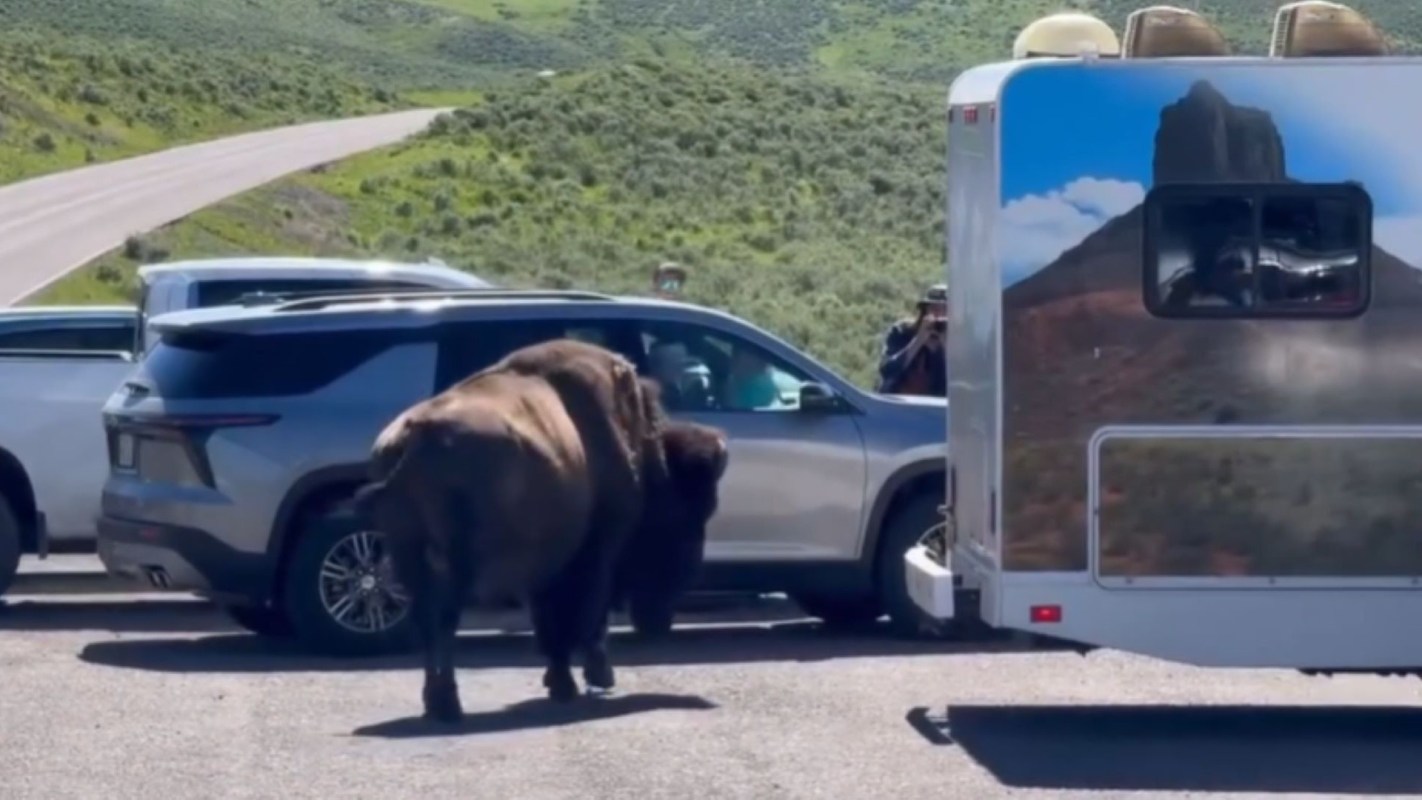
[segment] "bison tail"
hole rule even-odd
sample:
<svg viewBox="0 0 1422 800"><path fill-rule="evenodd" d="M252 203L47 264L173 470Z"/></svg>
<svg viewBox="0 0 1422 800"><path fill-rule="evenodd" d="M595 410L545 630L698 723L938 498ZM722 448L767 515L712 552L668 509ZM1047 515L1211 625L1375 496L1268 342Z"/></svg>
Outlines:
<svg viewBox="0 0 1422 800"><path fill-rule="evenodd" d="M352 509L357 519L362 523L363 527L374 529L376 517L375 511L379 503L387 494L388 481L374 481L361 486L355 493L352 500Z"/></svg>

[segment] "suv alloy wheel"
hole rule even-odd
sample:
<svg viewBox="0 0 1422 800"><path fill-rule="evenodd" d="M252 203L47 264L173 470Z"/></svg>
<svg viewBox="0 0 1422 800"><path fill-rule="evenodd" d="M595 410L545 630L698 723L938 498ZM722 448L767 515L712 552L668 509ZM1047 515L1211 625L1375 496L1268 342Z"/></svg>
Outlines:
<svg viewBox="0 0 1422 800"><path fill-rule="evenodd" d="M410 595L396 578L383 534L359 529L349 512L339 507L309 518L296 532L299 536L286 567L280 602L298 640L305 648L327 656L370 656L410 651L415 640Z"/></svg>

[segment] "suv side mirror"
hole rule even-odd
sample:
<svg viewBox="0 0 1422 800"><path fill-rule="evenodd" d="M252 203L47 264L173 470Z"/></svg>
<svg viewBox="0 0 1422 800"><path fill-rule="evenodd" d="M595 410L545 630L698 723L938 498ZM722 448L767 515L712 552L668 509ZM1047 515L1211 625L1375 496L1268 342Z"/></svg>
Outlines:
<svg viewBox="0 0 1422 800"><path fill-rule="evenodd" d="M799 387L799 410L808 412L823 413L838 411L841 407L840 398L827 386L821 383L813 381L807 381Z"/></svg>

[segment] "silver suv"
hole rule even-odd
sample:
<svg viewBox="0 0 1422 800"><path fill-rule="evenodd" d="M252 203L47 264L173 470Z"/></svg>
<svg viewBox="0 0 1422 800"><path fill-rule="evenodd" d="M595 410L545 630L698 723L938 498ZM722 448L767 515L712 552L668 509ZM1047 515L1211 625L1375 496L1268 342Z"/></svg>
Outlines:
<svg viewBox="0 0 1422 800"><path fill-rule="evenodd" d="M172 313L152 321L159 341L103 410L111 465L102 500L99 552L110 573L213 598L247 629L266 635L294 635L319 652L353 654L387 652L409 646L408 599L390 577L379 534L356 529L345 505L363 478L373 437L397 412L525 345L561 336L588 340L622 353L664 383L669 413L726 429L733 453L718 513L709 527L701 590L727 592L787 592L811 614L837 624L868 622L887 612L894 627L916 634L921 618L906 591L902 555L935 524L945 492L947 401L868 394L799 350L754 325L713 309L667 301L568 291L482 290L311 298L258 307L223 307Z"/></svg>

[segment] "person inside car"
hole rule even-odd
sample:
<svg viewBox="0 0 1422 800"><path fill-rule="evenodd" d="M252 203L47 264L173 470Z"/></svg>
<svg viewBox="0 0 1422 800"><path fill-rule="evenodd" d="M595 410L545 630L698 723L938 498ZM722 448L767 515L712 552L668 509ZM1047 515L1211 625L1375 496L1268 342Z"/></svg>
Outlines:
<svg viewBox="0 0 1422 800"><path fill-rule="evenodd" d="M739 348L733 352L727 381L725 387L724 408L739 410L749 410L775 407L780 404L780 391L768 364L750 350Z"/></svg>

